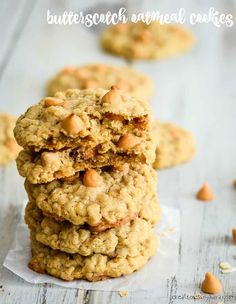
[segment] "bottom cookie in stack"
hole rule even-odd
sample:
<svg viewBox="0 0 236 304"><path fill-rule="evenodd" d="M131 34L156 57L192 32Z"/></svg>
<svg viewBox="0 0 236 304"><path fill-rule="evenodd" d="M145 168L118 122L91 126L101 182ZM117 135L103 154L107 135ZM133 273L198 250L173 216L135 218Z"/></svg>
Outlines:
<svg viewBox="0 0 236 304"><path fill-rule="evenodd" d="M67 221L61 222L49 217L44 216L41 210L37 207L35 203L29 202L26 208L25 219L31 231L32 251L32 258L28 266L35 271L42 273L46 273L64 280L85 279L92 281L102 280L111 277L117 277L129 274L141 268L155 252L157 247L157 241L153 231L153 227L150 221L143 219L139 217L121 226L101 232L92 232L82 226L76 226Z"/></svg>

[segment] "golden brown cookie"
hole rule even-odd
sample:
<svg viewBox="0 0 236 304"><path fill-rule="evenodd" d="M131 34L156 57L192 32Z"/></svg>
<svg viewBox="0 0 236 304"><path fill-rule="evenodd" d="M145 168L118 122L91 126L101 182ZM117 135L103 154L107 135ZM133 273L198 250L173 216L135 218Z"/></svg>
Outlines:
<svg viewBox="0 0 236 304"><path fill-rule="evenodd" d="M16 118L10 115L6 114L0 113L0 165L5 165L11 161L16 159L17 156L20 150L20 148L16 142L14 138L13 131L16 121Z"/></svg>
<svg viewBox="0 0 236 304"><path fill-rule="evenodd" d="M40 209L35 204L29 202L26 207L25 214L25 220L31 231L33 231L36 240L41 243L48 246L53 249L73 254L78 253L83 256L88 256L96 253L116 257L122 256L123 252L127 251L138 254L139 248L152 233L152 227L151 223L138 217L136 219L116 228L109 229L99 233L90 231L84 227L74 225L66 221L62 222L49 217L45 217Z"/></svg>
<svg viewBox="0 0 236 304"><path fill-rule="evenodd" d="M191 160L195 152L196 148L195 141L192 134L186 130L183 129L171 123L164 123L156 121L153 127L153 136L156 146L156 159L153 165L154 169L160 169L174 166Z"/></svg>
<svg viewBox="0 0 236 304"><path fill-rule="evenodd" d="M45 215L49 215L59 220L67 220L76 225L83 225L86 223L98 231L104 230L111 227L115 227L124 224L139 215L153 224L156 223L160 215L159 207L156 196L156 188L157 176L156 172L151 166L147 165L137 164L136 167L130 167L129 172L119 169L111 168L96 169L96 171L102 179L102 183L95 187L91 187L84 185L84 173L82 172L72 180L57 180L44 184L30 184L27 180L25 185L30 201L35 202Z"/></svg>
<svg viewBox="0 0 236 304"><path fill-rule="evenodd" d="M195 40L192 33L183 27L175 24L165 24L161 25L157 20L156 22L152 22L148 25L141 22L135 23L129 22L125 24L119 24L108 27L101 35L101 46L106 51L113 54L124 57L130 60L135 59L156 59L158 60L171 57L189 50L193 47Z"/></svg>
<svg viewBox="0 0 236 304"><path fill-rule="evenodd" d="M110 89L111 86L114 85L118 88L127 92L139 99L146 101L150 100L153 90L153 83L151 79L146 75L129 67L125 67L103 64L94 64L86 65L78 67L66 67L57 74L48 84L47 90L48 96L54 96L55 92L62 91L69 89L80 89L97 88Z"/></svg>
<svg viewBox="0 0 236 304"><path fill-rule="evenodd" d="M33 270L39 273L49 274L49 275L68 281L79 279L84 279L90 281L96 281L123 276L123 275L127 275L143 267L154 254L155 254L157 246L157 240L154 234L151 234L139 247L137 253L136 251L132 252L132 249L122 251L118 257L113 257L102 254L95 254L85 257L79 254L70 254L61 252L61 251L50 249L50 247L45 246L35 240L34 234L32 234L32 258L28 266Z"/></svg>

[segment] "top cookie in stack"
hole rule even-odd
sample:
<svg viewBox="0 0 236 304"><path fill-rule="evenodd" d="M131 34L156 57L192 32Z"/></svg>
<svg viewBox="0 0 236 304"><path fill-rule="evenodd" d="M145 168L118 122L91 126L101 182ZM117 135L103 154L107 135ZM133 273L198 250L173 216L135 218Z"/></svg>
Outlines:
<svg viewBox="0 0 236 304"><path fill-rule="evenodd" d="M149 164L153 163L155 155L151 138L151 128L150 109L146 102L140 101L113 87L108 92L102 89L70 90L56 93L54 97L47 97L37 104L29 108L27 112L18 119L15 134L17 141L25 150L21 151L17 160L18 169L20 174L28 179L31 184L45 183L53 180L71 176L77 172L88 168L101 167L113 165L119 166L127 162L132 163L140 162Z"/></svg>

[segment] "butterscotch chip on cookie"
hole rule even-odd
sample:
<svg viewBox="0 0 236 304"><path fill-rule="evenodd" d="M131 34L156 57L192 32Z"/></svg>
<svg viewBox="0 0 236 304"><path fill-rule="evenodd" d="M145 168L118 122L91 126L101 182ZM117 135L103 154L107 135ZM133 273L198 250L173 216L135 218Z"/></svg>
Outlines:
<svg viewBox="0 0 236 304"><path fill-rule="evenodd" d="M143 242L140 245L137 251L132 251L132 248L120 252L120 256L114 257L102 254L95 254L85 257L79 254L70 254L61 252L61 251L50 249L50 247L45 246L35 240L33 232L31 237L32 241L32 258L28 266L33 270L39 273L44 273L67 281L71 281L77 279L85 279L89 281L97 281L112 278L119 277L123 275L127 275L143 267L154 254L156 253L157 243L156 237L152 234Z"/></svg>
<svg viewBox="0 0 236 304"><path fill-rule="evenodd" d="M156 147L156 159L153 165L154 169L160 169L174 166L191 160L195 152L196 148L195 141L192 134L186 130L183 129L173 124L169 123L164 123L156 121L153 126L153 136Z"/></svg>
<svg viewBox="0 0 236 304"><path fill-rule="evenodd" d="M48 246L55 250L58 250L72 254L77 253L84 256L88 256L96 253L116 257L122 256L125 251L132 252L132 255L138 255L140 246L147 240L152 233L152 224L142 218L137 218L130 222L117 228L110 229L100 233L92 232L85 228L80 226L75 226L68 222L61 222L49 217L45 217L40 209L33 203L28 203L25 213L25 220L31 231L33 231L36 240L43 244Z"/></svg>
<svg viewBox="0 0 236 304"><path fill-rule="evenodd" d="M148 59L146 60L154 59L158 60L168 58L190 50L193 46L195 41L193 34L185 28L179 25L173 24L165 24L161 25L157 20L156 22L152 22L148 25L142 22L135 23L129 22L125 24L119 24L108 27L101 35L101 45L104 50L110 53L130 59Z"/></svg>
<svg viewBox="0 0 236 304"><path fill-rule="evenodd" d="M122 171L110 168L96 169L97 174L102 178L102 183L94 187L88 186L84 184L84 173L80 173L79 177L73 180L57 180L44 184L32 184L26 181L25 185L30 201L35 202L45 215L48 215L59 220L67 220L76 225L82 225L87 224L91 226L97 231L105 230L112 227L116 227L130 221L139 215L153 224L156 223L160 215L159 205L156 196L156 189L157 175L154 169L148 165L137 165L129 169L129 171Z"/></svg>
<svg viewBox="0 0 236 304"><path fill-rule="evenodd" d="M113 85L117 86L118 88L127 92L131 95L137 98L145 101L150 99L153 91L153 83L149 77L138 71L132 68L103 64L91 64L78 67L67 67L63 69L50 81L48 85L47 92L49 96L54 96L55 92L62 91L69 89L76 89L98 88L109 89Z"/></svg>
<svg viewBox="0 0 236 304"><path fill-rule="evenodd" d="M13 131L16 121L16 118L10 115L0 113L0 165L5 165L11 161L16 159L17 156L20 150L20 148L16 142L14 138Z"/></svg>

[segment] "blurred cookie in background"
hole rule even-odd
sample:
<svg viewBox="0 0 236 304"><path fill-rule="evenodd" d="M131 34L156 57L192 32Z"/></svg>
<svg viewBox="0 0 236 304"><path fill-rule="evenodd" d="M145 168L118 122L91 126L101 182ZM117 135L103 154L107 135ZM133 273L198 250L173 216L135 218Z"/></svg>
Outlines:
<svg viewBox="0 0 236 304"><path fill-rule="evenodd" d="M10 115L4 113L0 113L0 166L8 164L11 161L15 160L18 154L21 149L19 145L16 142L14 138L13 131L16 122L16 118Z"/></svg>
<svg viewBox="0 0 236 304"><path fill-rule="evenodd" d="M153 127L153 136L156 147L156 159L153 165L154 169L160 169L175 166L182 163L190 161L195 153L196 147L195 141L193 136L190 132L175 125L171 123L163 123L156 120Z"/></svg>
<svg viewBox="0 0 236 304"><path fill-rule="evenodd" d="M66 67L57 74L49 83L47 88L47 92L48 96L53 96L56 92L65 90L70 89L80 89L97 88L110 89L111 86L114 85L119 89L123 90L129 93L134 96L138 99L142 100L147 101L151 98L153 91L154 86L152 81L149 77L142 73L134 69L127 67L123 67L111 65L103 64L91 64L78 67Z"/></svg>
<svg viewBox="0 0 236 304"><path fill-rule="evenodd" d="M141 22L135 23L129 22L125 24L121 23L113 26L109 26L101 35L101 47L106 51L118 56L124 57L130 60L139 59L149 60L154 59L159 60L175 56L191 49L195 42L194 34L184 27L176 24L161 24L157 21L148 24Z"/></svg>

